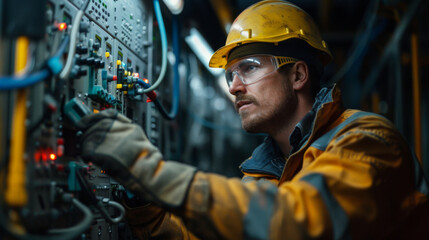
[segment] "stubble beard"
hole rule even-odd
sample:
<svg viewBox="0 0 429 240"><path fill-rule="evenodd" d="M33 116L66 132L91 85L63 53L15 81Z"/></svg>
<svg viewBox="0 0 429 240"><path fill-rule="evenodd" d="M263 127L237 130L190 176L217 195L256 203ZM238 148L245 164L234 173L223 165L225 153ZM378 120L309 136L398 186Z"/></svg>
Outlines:
<svg viewBox="0 0 429 240"><path fill-rule="evenodd" d="M290 88L286 88L285 90L286 98L281 102L277 102L277 106L269 106L262 103L262 104L255 100L252 102L255 106L260 108L261 110L255 113L250 112L246 110L241 111L240 115L242 122L242 127L246 132L253 133L266 133L271 134L276 131L277 131L285 125L289 123L289 119L291 115L294 111L296 107L296 97L293 92Z"/></svg>

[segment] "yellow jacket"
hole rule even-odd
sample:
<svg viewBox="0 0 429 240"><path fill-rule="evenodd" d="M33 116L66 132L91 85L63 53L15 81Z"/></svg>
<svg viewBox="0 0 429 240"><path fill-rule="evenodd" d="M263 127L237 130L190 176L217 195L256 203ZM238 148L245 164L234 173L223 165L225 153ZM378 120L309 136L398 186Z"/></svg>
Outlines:
<svg viewBox="0 0 429 240"><path fill-rule="evenodd" d="M157 237L164 239L196 239L196 235L202 239L297 239L312 238L335 239L414 239L429 234L424 232L429 224L429 208L427 200L429 189L418 162L405 141L391 123L381 116L356 110L346 110L342 107L339 90L335 87L331 89L322 89L317 98L313 109L297 126L291 136L292 154L286 159L281 156L273 141L268 138L241 166L244 176L241 180L234 178L229 179L215 174L197 172L189 188L184 207L169 213L155 206L128 209L128 220L140 238Z"/></svg>

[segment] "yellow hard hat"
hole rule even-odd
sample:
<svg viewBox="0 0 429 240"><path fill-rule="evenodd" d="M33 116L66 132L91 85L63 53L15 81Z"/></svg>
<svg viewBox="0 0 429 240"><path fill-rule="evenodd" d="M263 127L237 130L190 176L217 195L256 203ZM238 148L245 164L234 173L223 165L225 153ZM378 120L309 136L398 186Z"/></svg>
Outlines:
<svg viewBox="0 0 429 240"><path fill-rule="evenodd" d="M318 52L320 56L318 56L322 64L326 65L332 60L332 56L325 41L323 40L317 27L311 17L303 10L297 6L286 1L278 0L265 0L252 5L243 11L234 21L227 37L226 44L215 52L211 58L209 66L216 68L225 68L230 53L235 47L251 43L272 43L276 44L283 41L294 38L302 40L306 42Z"/></svg>

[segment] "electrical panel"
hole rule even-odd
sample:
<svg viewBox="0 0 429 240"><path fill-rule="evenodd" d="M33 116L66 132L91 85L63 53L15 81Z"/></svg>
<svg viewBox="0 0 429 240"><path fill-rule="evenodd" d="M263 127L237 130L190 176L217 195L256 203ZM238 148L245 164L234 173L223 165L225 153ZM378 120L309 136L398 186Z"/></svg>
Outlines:
<svg viewBox="0 0 429 240"><path fill-rule="evenodd" d="M74 239L135 239L130 228L124 220L124 207L120 204L126 194L130 194L125 188L105 173L103 169L86 162L79 158L79 131L73 123L86 113L93 113L112 108L123 114L142 127L153 144L162 149L161 116L145 94L145 87L139 82L144 81L147 85L153 84L154 55L153 30L153 20L154 6L152 1L130 0L45 0L46 8L40 17L46 19L45 31L41 40L32 43L28 46L27 71L34 71L55 60L63 63L62 71L55 74L55 65L49 67L51 77L33 85L25 90L16 90L23 93L25 97L26 120L22 123L26 128L25 139L19 139L24 147L22 154L26 168L21 179L26 182L24 201L6 200L0 204L2 211L0 215L1 224L0 239ZM12 92L3 92L0 99L4 103L1 110L8 113L2 116L1 141L2 166L12 165L10 146L14 144L8 140L14 129L20 127L13 117L19 103L20 93ZM3 168L1 183L8 192L8 177L11 173ZM0 63L2 72L10 75L14 75L6 61ZM13 48L19 44L13 44L5 40L2 49ZM1 58L9 56L9 61L17 60L11 49L11 55L4 53ZM15 23L13 19L3 20L3 26ZM69 72L63 72L67 67Z"/></svg>

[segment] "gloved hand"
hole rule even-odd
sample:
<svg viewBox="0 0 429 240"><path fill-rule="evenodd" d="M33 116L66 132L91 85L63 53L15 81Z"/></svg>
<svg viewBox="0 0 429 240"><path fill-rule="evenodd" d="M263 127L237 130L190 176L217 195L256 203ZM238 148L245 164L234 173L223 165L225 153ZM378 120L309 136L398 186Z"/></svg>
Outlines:
<svg viewBox="0 0 429 240"><path fill-rule="evenodd" d="M162 160L162 155L156 147L151 144L140 127L124 116L112 109L93 114L85 117L78 123L78 127L84 132L81 139L82 158L86 161L90 161L102 168L107 173L140 197L146 200L158 203L171 208L175 208L182 205L186 196L188 188L196 171L194 167L174 162L167 162Z"/></svg>

